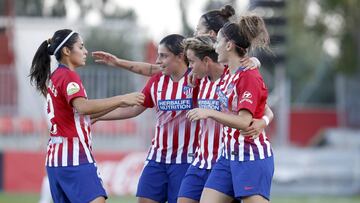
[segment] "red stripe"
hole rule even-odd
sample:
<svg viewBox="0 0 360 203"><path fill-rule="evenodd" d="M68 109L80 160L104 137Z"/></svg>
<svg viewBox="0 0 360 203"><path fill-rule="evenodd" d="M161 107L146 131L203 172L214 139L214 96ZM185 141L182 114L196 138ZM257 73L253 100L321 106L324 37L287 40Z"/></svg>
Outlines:
<svg viewBox="0 0 360 203"><path fill-rule="evenodd" d="M201 84L200 89L201 87L199 97L197 98L201 98L199 99L203 98L203 93L204 95L206 85L207 83L207 79L204 79L202 83Z"/></svg>
<svg viewBox="0 0 360 203"><path fill-rule="evenodd" d="M73 164L73 139L74 138L70 137L68 139L68 166L74 165Z"/></svg>
<svg viewBox="0 0 360 203"><path fill-rule="evenodd" d="M58 166L62 166L62 152L63 144L62 142L59 146L58 155Z"/></svg>
<svg viewBox="0 0 360 203"><path fill-rule="evenodd" d="M209 137L209 129L207 128L205 133L204 136L205 136L204 143L204 158L206 161L209 155L209 151L208 147L209 139L208 141ZM205 126L207 123L206 121Z"/></svg>
<svg viewBox="0 0 360 203"><path fill-rule="evenodd" d="M221 140L220 140L222 135L220 135L220 130L222 126L219 123L215 122L215 130L213 146L213 156L214 154L212 161L216 161L216 160L218 156L219 147L220 143Z"/></svg>
<svg viewBox="0 0 360 203"><path fill-rule="evenodd" d="M178 150L178 141L179 127L179 123L178 121L173 123L175 123L174 127L173 125L173 130L172 135L173 133L172 148L171 159L174 160L172 159L176 158ZM171 99L176 99L176 96L179 86L178 82L174 82L173 85L173 87L171 95ZM176 114L176 111L172 111L171 113L171 117L174 118ZM180 88L182 88L181 86Z"/></svg>

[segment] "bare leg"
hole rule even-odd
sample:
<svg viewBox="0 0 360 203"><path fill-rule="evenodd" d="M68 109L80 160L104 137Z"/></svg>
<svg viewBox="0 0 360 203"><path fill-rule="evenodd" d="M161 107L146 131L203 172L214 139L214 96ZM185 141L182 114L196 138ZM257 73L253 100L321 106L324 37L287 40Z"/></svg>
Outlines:
<svg viewBox="0 0 360 203"><path fill-rule="evenodd" d="M251 195L253 196L246 197L242 199L244 203L269 203L269 201L262 196L260 195Z"/></svg>
<svg viewBox="0 0 360 203"><path fill-rule="evenodd" d="M106 202L104 197L102 196L100 196L96 198L89 203L105 203Z"/></svg>
<svg viewBox="0 0 360 203"><path fill-rule="evenodd" d="M158 202L147 198L141 197L138 198L138 203L158 203Z"/></svg>
<svg viewBox="0 0 360 203"><path fill-rule="evenodd" d="M177 203L200 203L198 201L188 198L184 197L179 197L177 201Z"/></svg>
<svg viewBox="0 0 360 203"><path fill-rule="evenodd" d="M213 189L208 188L204 188L201 198L200 203L229 203L233 201L233 197L231 197L225 194L220 192Z"/></svg>

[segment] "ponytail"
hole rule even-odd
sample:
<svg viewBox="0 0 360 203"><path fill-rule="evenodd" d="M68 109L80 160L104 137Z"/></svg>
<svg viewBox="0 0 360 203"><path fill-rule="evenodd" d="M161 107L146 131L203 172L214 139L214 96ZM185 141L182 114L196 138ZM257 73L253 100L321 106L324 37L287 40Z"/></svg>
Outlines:
<svg viewBox="0 0 360 203"><path fill-rule="evenodd" d="M264 22L262 18L258 16L254 15L244 15L246 16L241 16L238 23L229 22L225 24L221 31L225 38L234 42L236 51L240 56L244 56L247 52L258 48L271 52L269 46L270 40L269 35Z"/></svg>
<svg viewBox="0 0 360 203"><path fill-rule="evenodd" d="M250 49L254 49L258 48L263 49L268 49L270 42L270 40L269 35L264 22L262 18L256 15L250 15L246 16L241 17L239 22L240 34L242 34L250 43Z"/></svg>
<svg viewBox="0 0 360 203"><path fill-rule="evenodd" d="M37 90L43 94L45 97L47 93L47 82L49 78L51 72L50 65L51 58L48 52L48 42L46 39L40 46L37 50L32 61L32 63L30 71L30 80L31 84L35 84Z"/></svg>

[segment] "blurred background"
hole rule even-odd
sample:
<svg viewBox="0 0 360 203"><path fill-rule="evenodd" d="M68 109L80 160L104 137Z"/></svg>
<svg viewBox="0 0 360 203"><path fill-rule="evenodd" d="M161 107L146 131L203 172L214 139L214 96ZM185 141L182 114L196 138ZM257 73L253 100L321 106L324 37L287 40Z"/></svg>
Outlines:
<svg viewBox="0 0 360 203"><path fill-rule="evenodd" d="M272 202L360 202L360 0L303 0L299 1L281 0L86 0L0 0L0 202L39 202L41 188L46 185L44 162L45 149L48 138L43 97L30 86L28 75L32 58L39 45L58 29L69 28L78 31L82 36L89 53L96 50L107 51L125 59L154 62L157 55L157 42L166 35L176 33L191 36L202 13L212 9L218 9L226 4L232 5L238 15L251 11L263 17L271 36L272 54L258 52L250 53L262 62L261 71L270 90L269 103L275 114L275 119L266 130L272 141L276 166L272 190ZM149 109L139 117L123 121L96 123L93 127L94 151L105 186L110 196L109 202L136 202L134 195L147 150L153 137L154 119L153 110ZM96 64L89 54L86 67L78 70L90 99L102 98L141 90L148 78L119 69ZM44 198L42 202L50 202Z"/></svg>

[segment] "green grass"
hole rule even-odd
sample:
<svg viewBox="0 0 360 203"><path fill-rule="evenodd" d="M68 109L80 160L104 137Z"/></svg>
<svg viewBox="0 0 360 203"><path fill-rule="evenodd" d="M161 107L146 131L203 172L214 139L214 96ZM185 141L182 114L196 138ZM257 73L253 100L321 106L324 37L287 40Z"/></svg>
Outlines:
<svg viewBox="0 0 360 203"><path fill-rule="evenodd" d="M360 201L360 196L357 196L353 197L276 197L272 198L272 199L271 203L359 203ZM0 203L37 203L39 199L39 195L37 194L32 194L20 193L22 194L14 193L0 193ZM136 203L136 198L134 197L126 197L110 196L107 202L108 203Z"/></svg>

